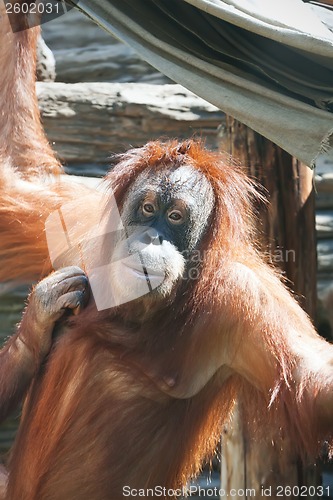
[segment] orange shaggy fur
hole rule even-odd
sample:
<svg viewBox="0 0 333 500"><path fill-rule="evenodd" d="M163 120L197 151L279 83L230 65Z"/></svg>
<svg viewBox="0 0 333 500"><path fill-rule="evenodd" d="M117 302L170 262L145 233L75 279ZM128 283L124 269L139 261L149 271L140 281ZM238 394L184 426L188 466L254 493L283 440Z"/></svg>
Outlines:
<svg viewBox="0 0 333 500"><path fill-rule="evenodd" d="M178 487L199 471L203 460L211 455L219 438L222 424L228 419L236 397L240 398L250 433L259 428L280 429L279 440L289 435L303 455L315 456L332 432L333 398L332 394L333 348L317 335L309 319L256 249L251 205L257 195L254 186L240 170L227 164L222 155L206 151L198 142L153 142L124 154L105 180L106 192L111 188L120 208L131 184L142 171L190 165L202 172L211 183L215 197L215 209L200 249L205 255L197 281L179 283L172 297L155 310L153 301L137 301L99 313L92 301L82 313L57 325L57 336L48 359L33 381L26 400L19 430L10 458L8 487L4 498L14 500L74 499L121 500L124 484L133 488ZM0 280L29 280L47 274L50 269L44 227L47 216L70 199L76 204L75 212L88 226L95 208L85 205L86 188L71 189L65 182L44 185L42 178L58 167L40 126L32 77L36 29L13 35L2 18L0 25L0 67L9 67L9 73L1 84L2 135L0 149L1 188L0 211ZM85 242L78 240L70 257L68 264L80 264L80 248ZM20 100L21 90L27 86L26 100ZM8 46L16 50L19 57L13 59Z"/></svg>
<svg viewBox="0 0 333 500"><path fill-rule="evenodd" d="M222 155L207 152L196 142L162 144L157 142L127 153L106 179L121 206L124 194L141 170L191 164L209 177L215 193L216 206L203 249L206 254L199 281L179 285L176 301L155 312L152 305L148 317L140 321L140 305L132 304L99 313L93 304L62 327L62 334L55 344L46 366L34 382L27 400L10 463L8 498L36 499L65 497L106 499L112 490L114 500L122 499L122 486L151 487L158 485L176 488L199 471L202 461L212 453L218 440L222 424L228 417L236 396L240 396L249 430L254 431L258 424L281 429L281 437L289 435L301 452L315 455L319 450L321 441L330 436L330 424L326 414L327 408L332 408L331 385L332 348L317 336L310 321L269 266L264 262L254 247L250 199L255 195L254 187L240 171L223 163ZM45 235L31 231L30 249L34 253L34 239ZM170 388L164 381L171 378L178 382ZM29 261L27 245L25 257Z"/></svg>

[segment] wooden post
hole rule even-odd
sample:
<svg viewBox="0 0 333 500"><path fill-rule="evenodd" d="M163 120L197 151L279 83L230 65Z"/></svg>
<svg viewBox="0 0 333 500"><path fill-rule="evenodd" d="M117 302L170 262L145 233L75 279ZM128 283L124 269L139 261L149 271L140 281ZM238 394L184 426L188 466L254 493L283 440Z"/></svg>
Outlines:
<svg viewBox="0 0 333 500"><path fill-rule="evenodd" d="M314 318L316 304L316 253L314 196L312 171L271 142L231 117L227 117L225 130L221 139L221 149L227 152L248 169L249 175L257 180L266 188L270 206L260 216L260 225L259 229L262 234L264 249L269 250L273 263L282 269L301 306ZM316 469L306 470L301 466L290 442L284 442L282 451L275 449L273 433L269 438L273 444L261 444L247 441L242 432L240 420L236 409L232 425L224 431L222 439L222 488L228 493L233 488L240 492L238 498L244 500L251 497L258 497L282 498L276 496L277 487L291 487L317 483ZM291 494L288 498L299 498Z"/></svg>

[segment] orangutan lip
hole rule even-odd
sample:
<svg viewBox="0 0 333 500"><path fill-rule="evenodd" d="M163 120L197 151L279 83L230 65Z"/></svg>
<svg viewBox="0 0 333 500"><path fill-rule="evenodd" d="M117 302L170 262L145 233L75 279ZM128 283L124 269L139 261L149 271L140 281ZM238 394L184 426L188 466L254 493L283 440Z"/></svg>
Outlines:
<svg viewBox="0 0 333 500"><path fill-rule="evenodd" d="M141 278L147 279L154 278L159 278L164 277L164 273L159 273L143 266L138 267L129 265L128 263L123 263L124 267L125 267L131 271L136 275Z"/></svg>
<svg viewBox="0 0 333 500"><path fill-rule="evenodd" d="M128 269L133 272L133 274L137 275L139 277L146 278L147 274L147 273L144 267L139 268L123 263L124 264L122 265Z"/></svg>

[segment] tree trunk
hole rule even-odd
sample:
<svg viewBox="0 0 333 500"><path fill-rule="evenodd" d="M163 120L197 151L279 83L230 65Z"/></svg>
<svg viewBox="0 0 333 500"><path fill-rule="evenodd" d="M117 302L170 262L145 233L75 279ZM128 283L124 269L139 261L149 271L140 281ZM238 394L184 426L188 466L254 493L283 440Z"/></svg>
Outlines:
<svg viewBox="0 0 333 500"><path fill-rule="evenodd" d="M316 254L314 194L312 171L271 142L231 117L226 117L226 125L221 142L221 148L230 154L246 168L250 176L257 180L264 186L269 203L267 210L261 210L259 231L262 237L263 249L269 252L273 263L283 270L289 286L294 292L301 306L314 318L316 304ZM224 431L222 441L222 487L228 494L232 488L239 491L235 498L244 499L255 496L250 490L255 489L256 496L275 498L298 498L297 487L317 483L316 469L304 470L293 450L292 443L285 442L282 451L274 449L274 444L264 444L247 441L243 435L237 409L234 415L233 425ZM270 440L274 443L273 433ZM282 493L277 497L280 488Z"/></svg>

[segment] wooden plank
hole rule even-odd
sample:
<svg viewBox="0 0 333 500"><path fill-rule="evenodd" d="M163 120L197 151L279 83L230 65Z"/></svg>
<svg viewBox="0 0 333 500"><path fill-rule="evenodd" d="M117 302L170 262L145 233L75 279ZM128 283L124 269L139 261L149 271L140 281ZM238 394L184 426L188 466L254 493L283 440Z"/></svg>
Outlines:
<svg viewBox="0 0 333 500"><path fill-rule="evenodd" d="M226 117L226 133L222 140L222 147L248 169L249 174L258 180L267 190L270 203L269 209L264 211L261 206L260 217L260 227L263 242L263 249L269 249L273 261L281 267L292 284L301 305L314 317L316 306L316 252L313 172L286 153L279 147L230 117ZM236 426L235 436L231 433L224 438L223 443L229 457L222 469L222 484L226 484L230 488L255 491L255 496L265 496L278 500L277 486L291 488L290 498L299 498L292 494L292 487L301 485L318 484L317 470L302 468L291 442L284 438L282 443L275 439L274 428L271 436L265 436L265 441L259 442L246 438L242 428L241 419L235 414ZM238 461L239 475L233 473L233 464ZM286 259L289 251L292 251L292 258ZM280 447L276 447L275 441L280 442ZM280 260L274 259L278 255L282 255ZM263 490L267 490L267 494L263 495ZM231 465L227 462L232 457Z"/></svg>

